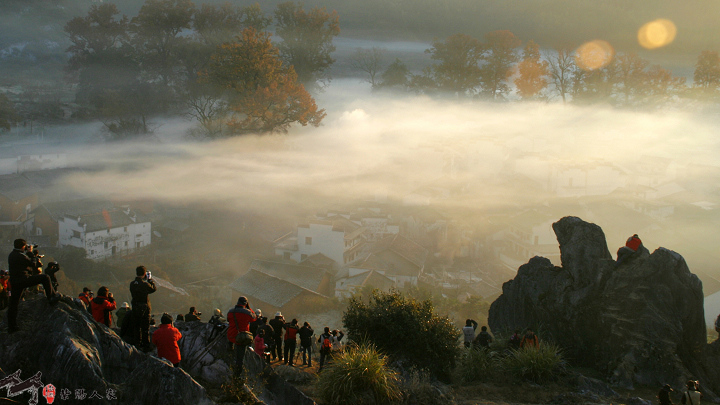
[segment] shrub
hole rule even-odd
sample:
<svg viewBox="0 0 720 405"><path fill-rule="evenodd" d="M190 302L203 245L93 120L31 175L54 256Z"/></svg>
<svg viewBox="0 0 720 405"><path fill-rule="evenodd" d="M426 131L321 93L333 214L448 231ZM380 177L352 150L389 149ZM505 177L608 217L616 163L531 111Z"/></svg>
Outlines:
<svg viewBox="0 0 720 405"><path fill-rule="evenodd" d="M471 348L465 348L460 356L456 373L459 380L464 383L468 383L476 381L485 381L497 371L498 366L498 362L493 352Z"/></svg>
<svg viewBox="0 0 720 405"><path fill-rule="evenodd" d="M372 345L348 346L344 353L334 358L317 377L316 386L319 395L327 404L380 404L398 401L402 396L399 386L399 380L397 372L388 367L386 359Z"/></svg>
<svg viewBox="0 0 720 405"><path fill-rule="evenodd" d="M427 369L437 377L443 379L448 379L454 367L457 350L456 342L460 332L447 317L442 317L435 314L431 300L420 301L404 297L397 290L388 293L374 291L367 304L357 297L351 298L343 318L343 322L350 336L356 339L361 338L370 342L393 359L421 369Z"/></svg>
<svg viewBox="0 0 720 405"><path fill-rule="evenodd" d="M454 404L455 402L452 396L452 391L448 386L444 386L434 383L431 377L427 372L422 370L413 369L403 378L402 385L403 399L402 403L408 405L419 405Z"/></svg>
<svg viewBox="0 0 720 405"><path fill-rule="evenodd" d="M522 379L530 380L537 383L545 382L553 378L557 373L561 371L565 363L560 348L556 345L541 342L538 348L526 348L518 350L514 350L505 358L501 362L502 368L509 374L517 378Z"/></svg>

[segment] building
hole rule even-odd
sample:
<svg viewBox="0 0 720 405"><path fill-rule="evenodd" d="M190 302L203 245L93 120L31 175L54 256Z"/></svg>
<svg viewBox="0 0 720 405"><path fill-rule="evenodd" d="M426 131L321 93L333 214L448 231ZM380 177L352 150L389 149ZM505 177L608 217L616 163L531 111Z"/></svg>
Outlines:
<svg viewBox="0 0 720 405"><path fill-rule="evenodd" d="M395 286L395 281L375 270L369 270L353 269L352 273L349 273L348 276L337 279L335 285L335 296L339 298L347 298L360 291L364 288L368 288L377 289L381 291L388 291Z"/></svg>
<svg viewBox="0 0 720 405"><path fill-rule="evenodd" d="M296 311L317 309L322 307L327 301L328 297L300 286L282 278L267 274L257 270L251 269L247 273L233 281L230 285L232 302L236 302L239 295L247 297L250 305L254 308L261 308L264 314L273 314L279 311L289 311L289 309Z"/></svg>
<svg viewBox="0 0 720 405"><path fill-rule="evenodd" d="M312 220L307 224L299 225L295 234L289 233L275 241L275 253L285 259L300 262L311 256L320 253L330 258L339 266L352 262L358 257L366 240L365 235L366 229L360 225L343 216L336 216L326 220Z"/></svg>
<svg viewBox="0 0 720 405"><path fill-rule="evenodd" d="M114 207L112 203L106 200L85 199L85 200L54 202L44 203L39 206L29 213L29 217L25 224L26 231L28 235L42 235L49 236L52 246L58 246L59 236L59 221L66 216L77 217L89 213L100 213L104 210L112 210Z"/></svg>
<svg viewBox="0 0 720 405"><path fill-rule="evenodd" d="M389 236L375 243L367 257L357 263L347 266L336 278L336 284L344 278L352 278L368 271L375 271L393 281L395 287L402 288L408 285L417 285L418 278L423 272L428 251L418 244L398 234Z"/></svg>
<svg viewBox="0 0 720 405"><path fill-rule="evenodd" d="M534 210L530 210L509 219L503 232L503 245L497 253L502 264L510 270L516 272L520 266L528 262L532 257L539 256L547 258L556 265L560 263L560 254L559 245L551 224L556 221L556 217L549 214L545 214Z"/></svg>
<svg viewBox="0 0 720 405"><path fill-rule="evenodd" d="M254 260L251 264L249 270L258 271L265 274L282 279L286 281L301 287L326 296L332 296L334 287L333 284L333 274L325 269L316 267L261 260Z"/></svg>
<svg viewBox="0 0 720 405"><path fill-rule="evenodd" d="M151 222L128 209L113 208L99 212L88 213L77 216L65 215L58 220L58 247L71 246L85 249L88 258L97 260L130 253L151 243Z"/></svg>

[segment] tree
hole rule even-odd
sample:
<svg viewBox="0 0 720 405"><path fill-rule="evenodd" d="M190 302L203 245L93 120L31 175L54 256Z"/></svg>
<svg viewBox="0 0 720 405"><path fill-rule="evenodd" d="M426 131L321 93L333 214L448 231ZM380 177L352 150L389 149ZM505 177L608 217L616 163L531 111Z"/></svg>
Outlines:
<svg viewBox="0 0 720 405"><path fill-rule="evenodd" d="M226 123L231 133L240 134L255 132L265 133L272 132L286 132L289 126L296 122L304 126L308 124L318 126L325 115L324 110L319 110L314 100L299 82L292 66L284 66L279 57L279 50L270 42L270 34L257 32L254 28L246 28L235 42L223 44L212 58L208 68L202 74L204 81L226 91L228 99L228 106L232 115Z"/></svg>
<svg viewBox="0 0 720 405"><path fill-rule="evenodd" d="M532 40L526 44L523 55L523 60L519 62L518 67L519 76L514 81L520 95L524 99L531 99L536 97L541 91L547 87L548 83L548 62L540 59L539 46Z"/></svg>
<svg viewBox="0 0 720 405"><path fill-rule="evenodd" d="M618 82L618 70L617 65L614 61L604 67L591 70L578 69L573 78L573 87L572 89L573 101L577 103L593 103L604 102L611 103L614 91Z"/></svg>
<svg viewBox="0 0 720 405"><path fill-rule="evenodd" d="M720 55L715 51L702 51L698 58L695 69L693 78L695 87L707 94L711 94L717 91L720 86Z"/></svg>
<svg viewBox="0 0 720 405"><path fill-rule="evenodd" d="M9 130L14 123L18 121L19 117L11 100L4 94L0 94L0 129Z"/></svg>
<svg viewBox="0 0 720 405"><path fill-rule="evenodd" d="M350 62L352 67L365 73L369 76L366 80L370 83L372 88L374 89L380 84L376 81L376 77L379 72L384 52L384 50L373 46L371 49L366 49L358 48L352 56Z"/></svg>
<svg viewBox="0 0 720 405"><path fill-rule="evenodd" d="M661 104L667 101L674 95L682 93L685 89L686 78L673 76L672 72L654 64L648 69L647 76L647 83L648 89L647 94L651 103L657 105Z"/></svg>
<svg viewBox="0 0 720 405"><path fill-rule="evenodd" d="M514 50L521 45L521 41L511 32L507 30L501 30L488 33L484 36L485 41L483 44L484 52L481 59L485 63L481 66L480 75L484 94L488 94L490 98L494 99L501 98L508 94L509 88L507 81L512 73L511 67L518 61L518 57Z"/></svg>
<svg viewBox="0 0 720 405"><path fill-rule="evenodd" d="M332 43L333 38L340 32L338 15L335 11L328 13L325 8L314 8L308 12L302 9L302 3L286 2L278 5L275 14L277 35L283 40L278 46L281 56L286 63L293 66L301 83L314 86L318 80L327 79L326 72L335 61L330 55L335 51L335 47Z"/></svg>
<svg viewBox="0 0 720 405"><path fill-rule="evenodd" d="M464 96L473 93L480 84L481 70L478 65L483 53L483 47L479 40L464 34L455 34L442 41L434 41L431 48L424 52L431 55L431 60L438 61L427 69L426 74L432 81L436 87L442 91L450 92L458 96Z"/></svg>
<svg viewBox="0 0 720 405"><path fill-rule="evenodd" d="M379 88L383 88L407 90L409 70L407 66L398 58L396 58L381 75L381 81L378 85Z"/></svg>
<svg viewBox="0 0 720 405"><path fill-rule="evenodd" d="M178 85L181 78L186 77L180 70L180 50L189 43L189 38L181 33L191 28L191 23L196 10L194 4L189 0L147 0L138 13L131 21L131 29L134 34L133 42L142 67L149 80L161 80L164 85Z"/></svg>
<svg viewBox="0 0 720 405"><path fill-rule="evenodd" d="M573 78L577 68L570 48L561 47L556 49L554 54L545 55L548 62L548 68L552 84L555 90L560 96L565 104L567 94L571 91Z"/></svg>
<svg viewBox="0 0 720 405"><path fill-rule="evenodd" d="M641 58L635 53L622 54L617 56L616 63L618 75L617 88L617 93L623 96L623 100L618 100L618 104L631 105L636 104L644 99L649 89L647 85L648 77L645 70L650 62Z"/></svg>
<svg viewBox="0 0 720 405"><path fill-rule="evenodd" d="M358 297L351 298L343 317L343 322L349 334L357 340L367 340L376 346L378 350L386 354L393 360L399 360L422 369L426 369L440 378L447 379L454 367L457 350L457 340L459 331L448 318L436 314L431 300L421 301L405 297L397 291L386 293L375 290L367 303Z"/></svg>

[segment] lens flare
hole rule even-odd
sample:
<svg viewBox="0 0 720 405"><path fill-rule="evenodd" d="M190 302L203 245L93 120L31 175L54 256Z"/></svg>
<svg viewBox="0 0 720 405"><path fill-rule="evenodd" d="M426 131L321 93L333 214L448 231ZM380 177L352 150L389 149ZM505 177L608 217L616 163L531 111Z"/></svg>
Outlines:
<svg viewBox="0 0 720 405"><path fill-rule="evenodd" d="M577 66L584 70L589 71L599 69L609 64L612 60L615 53L613 48L607 41L601 40L593 40L582 45L575 51L575 59Z"/></svg>
<svg viewBox="0 0 720 405"><path fill-rule="evenodd" d="M641 46L647 49L655 49L672 43L677 33L677 29L675 25L672 21L665 19L657 19L643 25L638 32L638 40Z"/></svg>

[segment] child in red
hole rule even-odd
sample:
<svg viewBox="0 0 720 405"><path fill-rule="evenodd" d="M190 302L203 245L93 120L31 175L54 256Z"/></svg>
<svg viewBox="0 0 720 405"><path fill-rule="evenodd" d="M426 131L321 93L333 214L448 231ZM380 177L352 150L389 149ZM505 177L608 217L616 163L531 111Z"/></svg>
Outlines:
<svg viewBox="0 0 720 405"><path fill-rule="evenodd" d="M264 330L260 330L256 337L254 339L253 346L254 350L261 358L265 358L265 351L267 347L264 340L265 331Z"/></svg>

